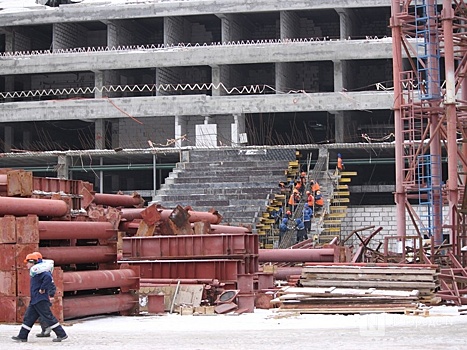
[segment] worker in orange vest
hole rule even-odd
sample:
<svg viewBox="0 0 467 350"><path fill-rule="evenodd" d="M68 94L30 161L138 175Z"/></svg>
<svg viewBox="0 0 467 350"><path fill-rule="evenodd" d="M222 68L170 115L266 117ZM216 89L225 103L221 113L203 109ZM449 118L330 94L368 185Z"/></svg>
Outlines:
<svg viewBox="0 0 467 350"><path fill-rule="evenodd" d="M344 168L344 166L341 154L339 152L337 155L337 169L338 173L342 173L341 172Z"/></svg>
<svg viewBox="0 0 467 350"><path fill-rule="evenodd" d="M320 191L319 190L316 192L315 199L315 209L316 207L318 211L319 210L324 206L324 199Z"/></svg>
<svg viewBox="0 0 467 350"><path fill-rule="evenodd" d="M316 194L316 192L320 190L320 186L318 182L312 180L310 183L310 188L312 193L315 194Z"/></svg>
<svg viewBox="0 0 467 350"><path fill-rule="evenodd" d="M313 209L314 202L314 198L310 191L306 191L307 199L307 203L311 209L312 207Z"/></svg>
<svg viewBox="0 0 467 350"><path fill-rule="evenodd" d="M296 204L297 206L300 201L300 195L298 190L296 189L294 189L292 194L290 196L288 203L291 211L294 212L295 210Z"/></svg>

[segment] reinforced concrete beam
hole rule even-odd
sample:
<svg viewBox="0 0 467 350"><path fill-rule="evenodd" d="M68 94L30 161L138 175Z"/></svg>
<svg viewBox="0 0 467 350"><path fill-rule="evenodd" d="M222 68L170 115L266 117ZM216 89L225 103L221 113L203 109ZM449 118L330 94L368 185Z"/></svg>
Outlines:
<svg viewBox="0 0 467 350"><path fill-rule="evenodd" d="M390 3L386 0L315 0L311 2L306 0L273 1L267 0L196 0L179 2L160 2L139 4L135 3L131 4L124 3L107 6L88 4L78 4L62 5L58 7L32 7L25 11L20 7L16 13L13 8L5 13L0 12L0 23L4 26L15 26L52 23L77 22L103 20L161 17L170 16L182 16L216 14L264 12L290 10L306 10L344 8L389 7Z"/></svg>
<svg viewBox="0 0 467 350"><path fill-rule="evenodd" d="M49 54L25 56L0 57L0 75L31 74L53 72L90 71L165 67L229 65L242 64L287 62L376 59L387 59L392 58L392 37L383 39L298 42L288 41L277 43L238 45L227 45L136 50Z"/></svg>
<svg viewBox="0 0 467 350"><path fill-rule="evenodd" d="M203 95L169 96L153 96L126 98L114 98L111 104L108 99L61 100L30 102L12 102L2 104L0 111L0 121L5 122L43 121L50 120L94 120L100 118L112 119L117 118L125 118L130 115L136 118L167 116L220 115L224 114L300 112L371 110L390 110L393 106L393 91L368 91L366 92L345 92L302 94L261 95L211 97Z"/></svg>

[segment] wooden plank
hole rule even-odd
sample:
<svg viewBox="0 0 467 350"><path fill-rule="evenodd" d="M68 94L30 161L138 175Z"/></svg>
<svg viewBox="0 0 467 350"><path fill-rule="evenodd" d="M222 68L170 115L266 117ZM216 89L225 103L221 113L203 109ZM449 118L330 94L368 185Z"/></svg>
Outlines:
<svg viewBox="0 0 467 350"><path fill-rule="evenodd" d="M332 287L328 288L322 287L287 287L278 293L302 295L309 296L319 296L334 295L348 296L352 297L353 296L368 295L379 296L416 297L420 294L418 290L407 291L405 290L387 290L372 288L363 289L349 288L340 288Z"/></svg>
<svg viewBox="0 0 467 350"><path fill-rule="evenodd" d="M436 279L431 275L421 274L414 275L404 274L370 274L348 273L343 274L339 273L322 274L310 273L302 272L301 278L302 277L301 281L310 279L313 280L339 280L337 281L346 280L356 280L363 281L361 280L382 281L423 281L432 282Z"/></svg>
<svg viewBox="0 0 467 350"><path fill-rule="evenodd" d="M354 266L356 267L348 266L334 266L304 266L301 272L314 273L351 273L374 274L424 274L433 275L437 274L436 269L423 267L418 268L400 267L374 267Z"/></svg>
<svg viewBox="0 0 467 350"><path fill-rule="evenodd" d="M328 281L324 280L300 280L302 285L308 287L329 287L333 286L338 287L371 288L371 287L378 288L410 289L419 289L423 288L428 289L434 289L439 285L433 282L414 282L384 281L340 281L332 280Z"/></svg>

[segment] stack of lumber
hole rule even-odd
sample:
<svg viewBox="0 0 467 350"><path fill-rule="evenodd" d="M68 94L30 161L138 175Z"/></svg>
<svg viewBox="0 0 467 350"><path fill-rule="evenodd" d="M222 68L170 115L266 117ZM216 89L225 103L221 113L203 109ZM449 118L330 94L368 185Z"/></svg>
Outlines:
<svg viewBox="0 0 467 350"><path fill-rule="evenodd" d="M369 265L361 264L318 264L311 266L304 266L296 288L284 288L274 301L280 309L287 310L293 309L305 313L347 313L376 311L381 312L401 312L408 308L416 307L417 303L432 303L440 299L435 297L435 293L439 286L437 265L407 265L373 264Z"/></svg>
<svg viewBox="0 0 467 350"><path fill-rule="evenodd" d="M328 288L294 287L283 287L276 298L271 301L272 304L277 306L279 311L291 311L303 313L335 313L344 314L366 312L364 313L379 312L403 312L416 309L419 294L417 290L410 291L382 290L373 288L365 289L341 288L332 287Z"/></svg>

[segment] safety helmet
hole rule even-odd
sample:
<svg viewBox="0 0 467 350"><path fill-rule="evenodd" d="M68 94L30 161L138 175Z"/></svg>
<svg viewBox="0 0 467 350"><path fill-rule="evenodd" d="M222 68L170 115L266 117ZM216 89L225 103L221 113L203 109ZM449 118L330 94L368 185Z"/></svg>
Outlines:
<svg viewBox="0 0 467 350"><path fill-rule="evenodd" d="M38 261L38 260L42 259L42 257L41 253L37 252L32 252L34 253L27 254L27 255L24 261L25 263L30 262L37 263Z"/></svg>
<svg viewBox="0 0 467 350"><path fill-rule="evenodd" d="M308 195L312 193L310 191L306 191L306 195L307 193Z"/></svg>
<svg viewBox="0 0 467 350"><path fill-rule="evenodd" d="M337 157L341 158L341 154L339 153L338 152Z"/></svg>

